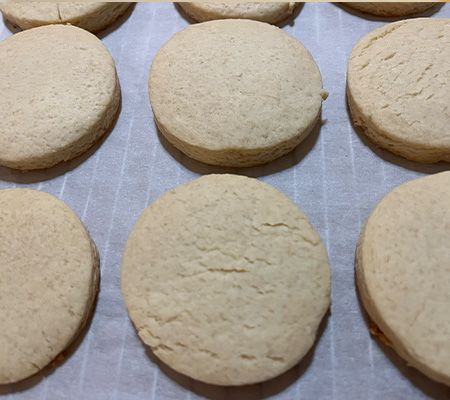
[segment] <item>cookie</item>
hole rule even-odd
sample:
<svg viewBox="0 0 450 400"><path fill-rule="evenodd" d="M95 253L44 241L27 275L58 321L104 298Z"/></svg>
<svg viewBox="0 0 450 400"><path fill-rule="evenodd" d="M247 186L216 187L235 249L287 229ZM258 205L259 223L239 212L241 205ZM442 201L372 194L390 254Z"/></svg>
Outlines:
<svg viewBox="0 0 450 400"><path fill-rule="evenodd" d="M29 170L50 167L60 162L69 160L81 154L102 137L112 126L119 110L120 96L120 88L113 59L101 41L91 33L77 27L61 25L50 25L20 32L0 42L0 164L11 168Z"/></svg>
<svg viewBox="0 0 450 400"><path fill-rule="evenodd" d="M175 35L158 51L151 68L149 83L149 94L156 123L166 139L182 152L195 159L208 164L237 167L251 166L271 161L289 152L305 138L320 119L321 104L326 95L322 87L322 79L318 68L310 54L301 43L277 27L256 21L227 19L191 25Z"/></svg>
<svg viewBox="0 0 450 400"><path fill-rule="evenodd" d="M0 318L2 322L0 332L0 384L14 383L34 375L48 365L68 347L80 333L87 321L92 311L99 283L98 255L94 244L80 220L65 203L46 193L29 189L6 189L0 191Z"/></svg>
<svg viewBox="0 0 450 400"><path fill-rule="evenodd" d="M420 18L388 24L370 33L361 39L352 51L348 65L347 88L348 104L353 122L377 145L401 156L415 161L427 163L442 161L450 161L450 136L447 131L450 124L450 86L448 62L450 58L450 19Z"/></svg>
<svg viewBox="0 0 450 400"><path fill-rule="evenodd" d="M22 29L28 29L44 25L55 24L61 23L74 25L92 32L97 32L102 30L111 24L120 16L125 13L132 3L126 2L73 3L69 2L54 3L50 2L17 2L9 1L0 4L0 10L3 14L4 18Z"/></svg>
<svg viewBox="0 0 450 400"><path fill-rule="evenodd" d="M435 6L439 2L343 2L346 6L358 11L368 14L383 17L401 17L421 13Z"/></svg>
<svg viewBox="0 0 450 400"><path fill-rule="evenodd" d="M449 385L450 381L450 225L450 171L411 181L396 188L382 199L371 214L361 235L357 253L357 283L361 299L370 317L391 345L406 362L434 380Z"/></svg>
<svg viewBox="0 0 450 400"><path fill-rule="evenodd" d="M139 218L128 239L122 265L122 291L130 316L141 338L162 361L177 371L200 381L221 385L241 385L259 382L277 376L292 367L302 359L314 343L319 324L328 308L330 300L330 273L325 249L319 236L310 225L302 211L284 195L272 187L255 179L232 175L207 175L166 193L147 208Z"/></svg>
<svg viewBox="0 0 450 400"><path fill-rule="evenodd" d="M279 2L273 3L267 2L231 3L209 2L179 2L178 5L186 14L196 21L202 22L205 21L230 18L237 19L250 19L274 24L284 20L293 14L296 4L295 2Z"/></svg>

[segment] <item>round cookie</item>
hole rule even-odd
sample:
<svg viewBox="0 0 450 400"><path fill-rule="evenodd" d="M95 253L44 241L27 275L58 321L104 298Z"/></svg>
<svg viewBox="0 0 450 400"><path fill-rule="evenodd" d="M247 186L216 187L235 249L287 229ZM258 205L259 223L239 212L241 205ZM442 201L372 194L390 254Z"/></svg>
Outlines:
<svg viewBox="0 0 450 400"><path fill-rule="evenodd" d="M28 170L50 167L60 162L69 160L84 152L103 136L111 127L119 110L120 98L120 89L113 59L106 48L99 39L90 33L77 27L61 25L51 25L20 32L0 42L0 164L12 168Z"/></svg>
<svg viewBox="0 0 450 400"><path fill-rule="evenodd" d="M343 2L346 6L364 13L382 17L401 17L421 13L435 6L439 2Z"/></svg>
<svg viewBox="0 0 450 400"><path fill-rule="evenodd" d="M293 14L296 4L295 2L278 2L274 3L266 2L230 3L209 2L181 2L177 5L188 15L195 20L200 22L219 19L225 19L229 18L238 19L250 19L270 23L277 23L284 20Z"/></svg>
<svg viewBox="0 0 450 400"><path fill-rule="evenodd" d="M22 29L28 29L44 25L63 23L74 25L92 32L101 31L116 20L120 16L125 13L132 3L124 2L73 3L69 2L51 3L53 2L17 2L9 1L0 4L0 10L8 21Z"/></svg>
<svg viewBox="0 0 450 400"><path fill-rule="evenodd" d="M450 225L450 171L411 181L396 188L386 196L376 207L369 218L362 233L357 253L357 283L361 299L370 317L397 352L411 365L429 377L439 382L450 384Z"/></svg>
<svg viewBox="0 0 450 400"><path fill-rule="evenodd" d="M221 385L243 385L263 381L279 375L299 362L313 345L319 324L328 308L330 300L330 273L325 249L318 235L311 226L302 211L283 194L272 187L255 179L232 175L208 175L181 186L163 195L145 210L134 227L126 245L122 268L122 290L129 314L141 338L162 361L177 371L200 381Z"/></svg>
<svg viewBox="0 0 450 400"><path fill-rule="evenodd" d="M0 384L14 383L34 375L48 365L74 341L85 325L92 311L99 284L99 263L96 248L84 226L74 213L65 203L46 193L28 189L7 189L0 191L0 319L2 323L0 331Z"/></svg>
<svg viewBox="0 0 450 400"><path fill-rule="evenodd" d="M450 161L450 136L447 131L450 124L450 86L448 62L450 58L450 19L420 18L388 24L370 33L361 39L352 51L348 65L347 88L348 103L352 119L375 144L401 156L419 162L427 162Z"/></svg>
<svg viewBox="0 0 450 400"><path fill-rule="evenodd" d="M150 71L149 92L155 120L161 132L170 143L189 156L208 164L238 167L250 166L269 162L292 150L307 136L320 118L322 100L326 97L318 67L303 45L277 27L256 21L227 19L191 25L175 35L160 49L155 57Z"/></svg>

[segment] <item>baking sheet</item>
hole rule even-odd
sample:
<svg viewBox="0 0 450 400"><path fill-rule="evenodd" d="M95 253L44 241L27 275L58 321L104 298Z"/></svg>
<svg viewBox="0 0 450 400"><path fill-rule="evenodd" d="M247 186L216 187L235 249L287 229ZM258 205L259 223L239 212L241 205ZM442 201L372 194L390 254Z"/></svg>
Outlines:
<svg viewBox="0 0 450 400"><path fill-rule="evenodd" d="M84 399L88 400L175 399L197 399L203 396L220 399L249 399L272 396L276 399L450 399L450 388L434 383L405 364L395 353L371 339L354 287L354 251L361 226L377 201L395 186L422 175L450 169L449 165L420 166L371 147L352 127L347 112L345 98L345 81L346 63L352 47L362 35L386 23L380 20L360 17L337 5L326 3L305 3L292 24L282 28L300 40L312 53L322 72L325 88L331 93L323 108L323 125L292 153L268 165L243 170L212 168L189 159L167 144L158 136L152 119L147 92L148 71L152 58L163 43L189 23L172 3L142 3L112 28L99 35L116 60L122 91L122 110L114 130L101 144L84 156L68 164L44 172L22 173L0 167L0 188L31 187L52 193L69 204L85 222L101 254L101 290L92 323L79 344L60 366L18 385L0 387L0 396L10 399ZM137 217L146 206L167 190L206 173L223 171L241 173L259 178L273 185L291 197L306 213L327 245L332 271L332 307L314 351L298 366L272 381L243 388L220 388L195 382L172 371L158 362L138 338L128 318L120 293L120 262L126 239ZM0 21L0 40L10 35L13 28ZM450 5L445 5L432 16L450 17Z"/></svg>

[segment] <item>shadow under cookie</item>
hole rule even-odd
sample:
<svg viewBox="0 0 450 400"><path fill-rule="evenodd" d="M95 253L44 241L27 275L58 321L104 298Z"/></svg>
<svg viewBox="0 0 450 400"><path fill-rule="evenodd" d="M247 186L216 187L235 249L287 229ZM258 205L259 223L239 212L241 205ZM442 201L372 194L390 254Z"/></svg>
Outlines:
<svg viewBox="0 0 450 400"><path fill-rule="evenodd" d="M408 366L407 362L399 356L393 348L387 344L386 340L378 335L374 335L372 325L382 333L373 321L369 317L362 303L359 292L356 285L356 277L355 280L355 287L358 307L370 334L369 338L386 357L401 373L401 374L426 395L435 400L448 400L450 392L449 386L433 381L415 368Z"/></svg>
<svg viewBox="0 0 450 400"><path fill-rule="evenodd" d="M172 145L162 134L153 119L154 130L157 134L161 144L170 155L186 168L191 171L199 174L222 173L229 173L243 175L251 177L260 177L270 175L290 168L300 163L310 152L314 147L318 139L322 125L327 122L319 120L305 139L290 152L271 162L257 166L251 167L223 167L206 164L189 157Z"/></svg>
<svg viewBox="0 0 450 400"><path fill-rule="evenodd" d="M276 377L264 382L256 384L240 386L224 386L207 384L188 377L176 371L160 360L152 351L150 347L139 341L141 345L145 348L146 353L151 360L160 370L164 374L178 385L200 396L213 400L257 400L269 398L281 393L299 380L310 366L314 356L315 351L327 327L331 312L329 310L320 323L315 342L312 347L300 362L282 374Z"/></svg>
<svg viewBox="0 0 450 400"><path fill-rule="evenodd" d="M333 4L349 14L372 21L393 22L397 21L401 19L406 19L422 17L430 17L434 14L440 10L445 3L440 3L436 4L429 8L423 11L401 16L388 16L376 15L361 11L342 3L333 3Z"/></svg>
<svg viewBox="0 0 450 400"><path fill-rule="evenodd" d="M94 156L99 149L112 133L120 116L122 107L122 98L120 97L118 110L115 117L107 131L96 140L86 151L74 158L68 161L64 161L57 164L52 167L27 171L14 169L3 166L0 166L0 179L7 182L12 182L22 184L28 184L37 183L50 180L76 169L92 156Z"/></svg>
<svg viewBox="0 0 450 400"><path fill-rule="evenodd" d="M428 174L432 174L450 170L450 163L446 162L431 163L429 164L416 162L397 155L381 147L370 139L364 132L363 128L355 125L354 121L351 115L346 94L346 107L350 122L354 131L365 146L369 148L378 156L383 160L409 170Z"/></svg>

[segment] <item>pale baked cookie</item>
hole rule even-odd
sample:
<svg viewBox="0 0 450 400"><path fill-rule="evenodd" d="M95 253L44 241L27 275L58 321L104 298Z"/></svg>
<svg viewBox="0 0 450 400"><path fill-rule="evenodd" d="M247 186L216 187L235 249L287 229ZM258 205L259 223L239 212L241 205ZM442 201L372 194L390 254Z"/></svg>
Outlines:
<svg viewBox="0 0 450 400"><path fill-rule="evenodd" d="M181 186L165 194L147 208L140 217L128 239L122 265L122 290L130 316L141 338L161 360L177 371L204 382L222 385L240 385L258 382L277 376L298 363L313 345L319 324L329 306L330 298L330 273L325 249L318 235L311 226L302 211L283 194L272 187L257 180L235 175L208 175Z"/></svg>
<svg viewBox="0 0 450 400"><path fill-rule="evenodd" d="M116 20L120 16L133 4L129 2L114 2L82 3L60 2L61 3L48 2L8 1L0 3L0 10L8 21L22 29L27 29L44 25L55 24L61 23L74 25L93 32L99 31L105 28Z"/></svg>
<svg viewBox="0 0 450 400"><path fill-rule="evenodd" d="M432 379L450 385L450 379L450 189L450 172L446 172L411 181L398 187L388 194L376 207L368 220L361 236L357 254L357 283L362 301L370 317L388 340L394 349L410 364Z"/></svg>
<svg viewBox="0 0 450 400"><path fill-rule="evenodd" d="M77 27L60 25L52 25L32 29L18 33L0 42L0 164L12 168L28 170L49 167L63 161L70 160L86 150L110 129L119 110L120 96L120 89L113 59L106 48L99 39L90 33Z"/></svg>
<svg viewBox="0 0 450 400"><path fill-rule="evenodd" d="M234 20L228 19L195 24L174 35L158 52L152 64L149 82L149 93L155 119L162 134L176 147L190 157L209 164L242 167L266 163L288 153L305 138L319 120L322 101L326 96L318 67L302 44L275 26L250 20Z"/></svg>
<svg viewBox="0 0 450 400"><path fill-rule="evenodd" d="M200 22L219 19L225 19L229 18L238 19L250 19L270 23L277 23L284 20L292 15L297 3L293 2L278 2L274 3L268 2L223 3L217 2L181 2L177 5L192 18Z"/></svg>
<svg viewBox="0 0 450 400"><path fill-rule="evenodd" d="M80 220L66 204L47 193L28 189L7 189L0 191L0 319L1 323L0 336L0 384L13 383L34 375L50 363L68 347L79 334L86 323L92 311L99 283L98 255L94 244Z"/></svg>
<svg viewBox="0 0 450 400"><path fill-rule="evenodd" d="M382 17L401 17L421 13L429 9L438 4L438 2L343 2L346 6L364 13Z"/></svg>
<svg viewBox="0 0 450 400"><path fill-rule="evenodd" d="M368 34L353 48L348 65L347 94L349 107L353 120L374 143L403 157L420 162L450 161L450 136L449 132L450 120L450 71L449 65L450 55L450 19L420 18L388 24Z"/></svg>

